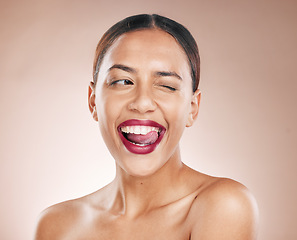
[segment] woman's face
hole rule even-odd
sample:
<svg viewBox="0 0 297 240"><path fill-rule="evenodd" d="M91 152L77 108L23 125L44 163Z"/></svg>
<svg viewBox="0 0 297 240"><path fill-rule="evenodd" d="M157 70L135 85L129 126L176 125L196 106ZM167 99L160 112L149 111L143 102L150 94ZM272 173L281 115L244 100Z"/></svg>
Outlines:
<svg viewBox="0 0 297 240"><path fill-rule="evenodd" d="M198 112L200 93L192 93L192 81L187 57L182 48L171 35L163 31L155 30L143 30L127 33L120 36L108 50L103 60L99 71L97 84L90 97L90 108L99 124L103 138L118 166L130 175L137 176L146 176L152 174L162 167L166 162L179 155L178 143L185 127L191 126Z"/></svg>

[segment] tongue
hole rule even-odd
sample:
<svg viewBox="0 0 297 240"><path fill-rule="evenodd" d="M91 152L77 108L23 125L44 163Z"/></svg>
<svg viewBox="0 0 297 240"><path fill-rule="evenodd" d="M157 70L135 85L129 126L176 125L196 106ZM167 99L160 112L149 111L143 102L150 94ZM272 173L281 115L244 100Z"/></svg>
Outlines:
<svg viewBox="0 0 297 240"><path fill-rule="evenodd" d="M151 144L155 143L158 138L158 133L155 131L151 131L145 135L137 134L128 133L127 135L127 139L132 142L134 143L141 144Z"/></svg>

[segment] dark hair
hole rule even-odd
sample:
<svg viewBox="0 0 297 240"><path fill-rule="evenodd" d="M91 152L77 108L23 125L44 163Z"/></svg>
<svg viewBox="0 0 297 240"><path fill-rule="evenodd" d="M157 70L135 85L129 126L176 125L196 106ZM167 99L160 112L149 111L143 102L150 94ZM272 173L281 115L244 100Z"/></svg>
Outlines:
<svg viewBox="0 0 297 240"><path fill-rule="evenodd" d="M124 19L120 21L107 30L100 40L98 44L96 49L94 62L93 67L93 80L96 85L99 69L101 64L104 57L106 53L109 48L118 37L123 34L134 31L146 29L159 29L164 31L168 33L175 38L184 50L188 58L191 71L191 75L193 84L193 93L197 90L200 78L200 59L197 45L195 40L189 31L182 25L168 18L155 14L150 15L148 14L141 14L139 15L131 16Z"/></svg>

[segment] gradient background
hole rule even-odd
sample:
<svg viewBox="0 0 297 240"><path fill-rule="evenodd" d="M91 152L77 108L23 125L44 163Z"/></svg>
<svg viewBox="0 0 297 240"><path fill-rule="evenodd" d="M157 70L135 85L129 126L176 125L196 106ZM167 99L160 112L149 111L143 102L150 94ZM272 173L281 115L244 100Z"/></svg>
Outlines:
<svg viewBox="0 0 297 240"><path fill-rule="evenodd" d="M31 239L38 215L47 206L93 192L114 178L114 163L101 138L97 125L92 119L87 106L87 87L92 75L92 62L96 44L105 30L119 20L129 15L146 12L157 13L173 18L188 27L197 40L202 58L201 77L202 102L198 120L192 128L186 130L181 143L184 162L198 170L212 175L229 177L244 183L254 194L258 202L261 214L259 240L297 240L297 175L296 150L297 136L296 129L297 115L296 111L297 1L255 0L249 1L227 0L200 1L188 0L179 1L141 0L126 1L30 0L19 0L7 1L1 0L0 5L0 122L0 184L1 188L0 209L0 240Z"/></svg>

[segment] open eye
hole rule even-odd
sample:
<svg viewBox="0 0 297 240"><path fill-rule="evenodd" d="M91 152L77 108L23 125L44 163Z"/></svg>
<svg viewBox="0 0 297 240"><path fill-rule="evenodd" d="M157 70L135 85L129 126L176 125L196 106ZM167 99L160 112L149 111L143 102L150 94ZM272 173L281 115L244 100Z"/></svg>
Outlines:
<svg viewBox="0 0 297 240"><path fill-rule="evenodd" d="M120 79L122 80L116 80L110 83L112 84L109 85L113 86L111 85L133 85L134 83L130 80L124 79Z"/></svg>

